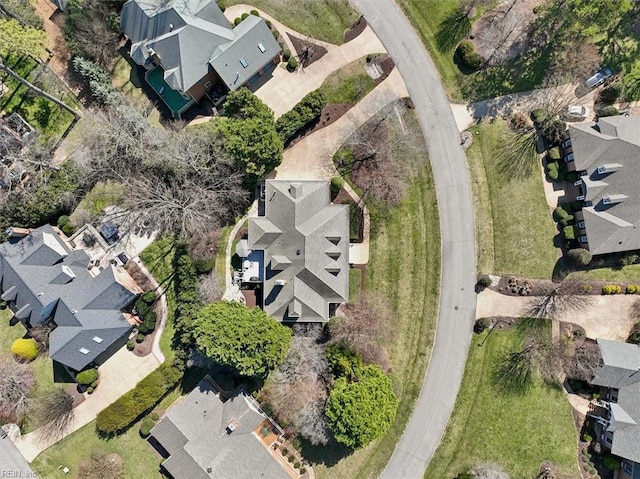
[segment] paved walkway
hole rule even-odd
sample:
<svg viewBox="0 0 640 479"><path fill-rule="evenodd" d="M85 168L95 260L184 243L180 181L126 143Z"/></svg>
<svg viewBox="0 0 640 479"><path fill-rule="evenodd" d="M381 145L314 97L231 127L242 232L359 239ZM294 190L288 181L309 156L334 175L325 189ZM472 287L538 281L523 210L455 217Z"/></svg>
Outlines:
<svg viewBox="0 0 640 479"><path fill-rule="evenodd" d="M637 300L637 296L631 295L593 295L593 304L583 311L577 312L568 312L557 315L557 320L574 323L584 328L588 337L593 339L602 338L619 341L625 341L634 323L628 314L632 304ZM501 294L489 289L484 289L478 296L476 318L499 316L520 317L526 315L526 310L534 297L509 296Z"/></svg>
<svg viewBox="0 0 640 479"><path fill-rule="evenodd" d="M112 403L125 393L130 390L142 379L154 370L161 364L156 358L154 354L150 354L144 357L138 357L123 347L110 358L105 364L100 367L100 383L93 394L89 395L85 393L85 400L74 409L75 414L74 419L66 435L70 434L94 420L99 412ZM43 451L63 438L47 437L43 440L37 437L37 430L28 434L21 436L15 440L15 444L26 460L31 462Z"/></svg>
<svg viewBox="0 0 640 479"><path fill-rule="evenodd" d="M274 77L260 85L254 93L267 104L274 112L276 118L290 110L308 93L318 88L331 73L368 54L387 52L369 26L361 34L351 41L339 46L334 45L312 39L314 43L324 46L328 51L323 57L305 68L299 68L294 72L288 72L283 62L271 72ZM258 10L262 17L270 20L278 29L282 38L286 41L292 53L296 51L288 40L286 32L304 40L306 36L292 30L278 22L268 15ZM246 5L236 5L225 9L225 14L231 21L242 14L256 8Z"/></svg>

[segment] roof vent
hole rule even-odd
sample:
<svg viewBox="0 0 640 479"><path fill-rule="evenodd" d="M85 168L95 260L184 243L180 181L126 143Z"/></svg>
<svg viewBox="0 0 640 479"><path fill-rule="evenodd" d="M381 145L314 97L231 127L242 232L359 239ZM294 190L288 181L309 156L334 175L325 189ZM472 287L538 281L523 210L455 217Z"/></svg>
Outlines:
<svg viewBox="0 0 640 479"><path fill-rule="evenodd" d="M227 434L231 434L236 428L237 424L236 421L231 421L227 426L226 428Z"/></svg>
<svg viewBox="0 0 640 479"><path fill-rule="evenodd" d="M169 25L169 30L170 32L173 31L174 26L171 22Z"/></svg>
<svg viewBox="0 0 640 479"><path fill-rule="evenodd" d="M294 199L298 199L302 197L303 195L303 187L302 183L291 183L289 190L288 190L290 194Z"/></svg>
<svg viewBox="0 0 640 479"><path fill-rule="evenodd" d="M286 285L287 281L285 280L279 279L274 282L274 284L278 286L282 286Z"/></svg>

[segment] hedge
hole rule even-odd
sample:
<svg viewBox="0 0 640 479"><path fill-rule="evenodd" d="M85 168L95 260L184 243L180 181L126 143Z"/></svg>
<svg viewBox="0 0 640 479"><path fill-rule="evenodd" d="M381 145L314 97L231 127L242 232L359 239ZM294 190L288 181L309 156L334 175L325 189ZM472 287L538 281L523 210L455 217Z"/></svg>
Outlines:
<svg viewBox="0 0 640 479"><path fill-rule="evenodd" d="M603 108L598 111L598 116L601 117L615 116L619 114L619 112L617 108L613 106L608 106L604 108Z"/></svg>
<svg viewBox="0 0 640 479"><path fill-rule="evenodd" d="M557 181L559 177L559 171L557 162L550 162L546 164L545 169L548 177L553 181Z"/></svg>
<svg viewBox="0 0 640 479"><path fill-rule="evenodd" d="M554 210L553 214L554 218L556 221L567 220L573 220L573 216L571 214L567 212L567 210L561 207L556 207Z"/></svg>
<svg viewBox="0 0 640 479"><path fill-rule="evenodd" d="M602 289L602 293L606 295L617 294L621 293L622 289L619 285L604 285Z"/></svg>
<svg viewBox="0 0 640 479"><path fill-rule="evenodd" d="M626 294L637 294L639 291L640 293L640 285L630 284L626 286L626 291L625 289Z"/></svg>
<svg viewBox="0 0 640 479"><path fill-rule="evenodd" d="M600 100L606 103L610 104L616 101L621 94L623 90L623 85L620 83L613 83L601 90L599 96Z"/></svg>
<svg viewBox="0 0 640 479"><path fill-rule="evenodd" d="M574 226L570 225L565 227L562 229L564 237L568 240L572 240L576 238L575 230Z"/></svg>
<svg viewBox="0 0 640 479"><path fill-rule="evenodd" d="M568 250L566 257L572 264L577 265L583 265L581 266L587 265L591 262L592 258L592 254L587 250L583 248L579 248L575 249Z"/></svg>
<svg viewBox="0 0 640 479"><path fill-rule="evenodd" d="M142 437L146 437L150 434L151 428L152 430L155 425L155 424L153 420L147 417L141 423L139 430Z"/></svg>
<svg viewBox="0 0 640 479"><path fill-rule="evenodd" d="M147 411L152 408L181 380L183 373L181 369L173 365L164 363L160 367L140 381L135 388L126 393L109 406L100 412L96 419L96 430L102 435L113 435L124 431L136 421Z"/></svg>
<svg viewBox="0 0 640 479"><path fill-rule="evenodd" d="M463 40L456 49L455 54L460 61L464 67L474 71L478 70L482 65L485 59L477 53L472 42L468 40Z"/></svg>
<svg viewBox="0 0 640 479"><path fill-rule="evenodd" d="M34 360L38 356L39 352L38 346L35 340L30 338L26 339L16 339L13 343L11 347L11 351L14 355L23 360L28 361Z"/></svg>
<svg viewBox="0 0 640 479"><path fill-rule="evenodd" d="M550 160L555 161L560 160L561 157L560 150L557 146L548 150L548 156Z"/></svg>
<svg viewBox="0 0 640 479"><path fill-rule="evenodd" d="M296 133L297 133L312 121L319 117L326 104L326 99L323 93L319 90L315 90L306 95L300 102L293 107L293 109L283 115L276 120L276 130L285 145Z"/></svg>
<svg viewBox="0 0 640 479"><path fill-rule="evenodd" d="M76 376L76 383L83 385L92 385L98 378L98 371L93 368L79 372Z"/></svg>

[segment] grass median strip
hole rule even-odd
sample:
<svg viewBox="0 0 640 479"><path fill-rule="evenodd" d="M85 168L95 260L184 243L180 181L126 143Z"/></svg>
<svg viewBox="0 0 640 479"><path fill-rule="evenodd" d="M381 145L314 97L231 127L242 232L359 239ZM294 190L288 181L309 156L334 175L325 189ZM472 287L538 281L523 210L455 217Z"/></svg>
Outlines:
<svg viewBox="0 0 640 479"><path fill-rule="evenodd" d="M561 390L547 387L537 377L533 387L524 394L501 395L490 381L494 371L506 352L517 349L523 339L516 330L495 330L492 334L475 335L471 344L464 377L454 410L444 437L425 474L425 479L453 477L480 463L498 463L514 478L535 477L542 461L549 460L556 465L559 473L571 477L579 477L576 460L576 432L573 421L572 408Z"/></svg>

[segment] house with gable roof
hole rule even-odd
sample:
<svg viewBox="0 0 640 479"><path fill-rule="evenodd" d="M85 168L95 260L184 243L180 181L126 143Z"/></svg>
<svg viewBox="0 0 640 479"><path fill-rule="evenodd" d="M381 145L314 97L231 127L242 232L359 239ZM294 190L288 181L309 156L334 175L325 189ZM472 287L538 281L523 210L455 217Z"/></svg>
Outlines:
<svg viewBox="0 0 640 479"><path fill-rule="evenodd" d="M625 343L603 339L597 339L602 362L595 372L590 384L601 387L601 398L589 414L596 422L596 433L601 444L613 454L621 458L621 466L617 479L640 479L640 345Z"/></svg>
<svg viewBox="0 0 640 479"><path fill-rule="evenodd" d="M249 264L246 269L257 271L252 273L262 286L262 306L265 312L279 321L292 322L326 322L331 317L336 306L349 300L349 206L331 204L329 181L266 180L264 194L264 215L249 219L248 233Z"/></svg>
<svg viewBox="0 0 640 479"><path fill-rule="evenodd" d="M602 118L595 124L585 123L576 123L569 126L570 139L563 144L568 171L578 171L581 177L574 183L575 190L569 199L574 199L583 203L582 209L576 213L575 218L579 229L578 238L581 245L595 255L640 250L640 190L638 186L640 178L640 116L614 116Z"/></svg>
<svg viewBox="0 0 640 479"><path fill-rule="evenodd" d="M271 448L282 439L283 431L262 410L254 399L242 388L226 394L209 376L205 376L193 391L170 407L151 432L149 440L165 459L160 467L171 477L193 479L259 477L274 479L293 479L299 476L289 463Z"/></svg>
<svg viewBox="0 0 640 479"><path fill-rule="evenodd" d="M147 70L145 77L149 84L171 110L174 117L179 118L187 109L217 88L225 92L233 91L251 83L278 63L281 49L263 18L250 15L233 28L214 0L129 0L124 4L121 14L121 29L131 42L130 53L132 59Z"/></svg>
<svg viewBox="0 0 640 479"><path fill-rule="evenodd" d="M80 249L72 250L49 224L33 230L18 230L9 235L10 240L0 245L0 297L14 313L14 317L28 329L43 324L49 324L54 328L49 335L49 355L55 361L61 364L72 373L80 371L91 364L101 364L126 343L133 324L122 314L142 291L123 268L109 264L102 268L94 275L95 268L89 271L90 259L86 252Z"/></svg>

